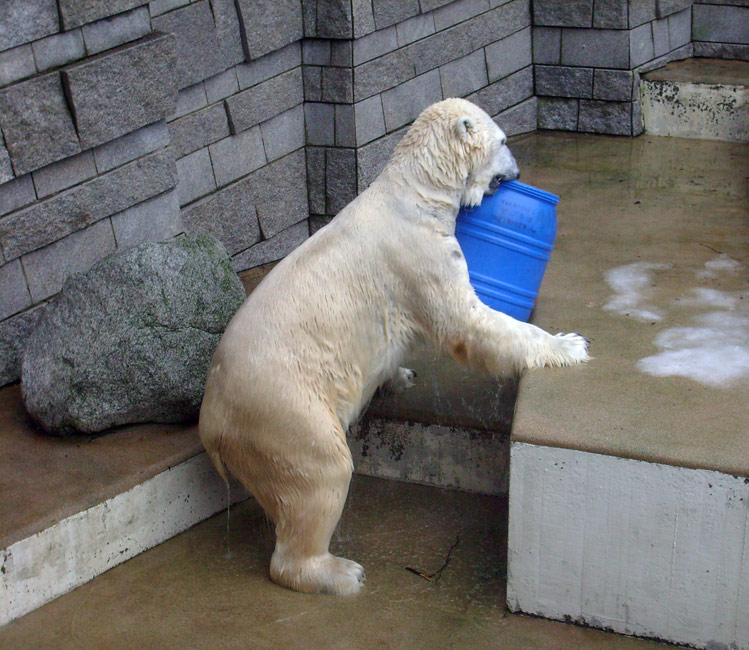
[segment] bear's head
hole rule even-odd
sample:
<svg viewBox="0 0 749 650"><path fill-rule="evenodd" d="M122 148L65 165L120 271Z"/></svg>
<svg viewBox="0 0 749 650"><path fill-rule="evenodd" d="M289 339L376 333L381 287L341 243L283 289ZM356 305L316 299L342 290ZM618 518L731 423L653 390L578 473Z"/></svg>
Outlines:
<svg viewBox="0 0 749 650"><path fill-rule="evenodd" d="M416 175L419 182L428 184L443 191L447 190L458 196L460 206L474 206L480 203L484 195L495 193L501 181L516 179L519 175L518 167L506 143L506 136L488 114L474 104L464 99L450 98L431 105L420 114L396 148L392 160L407 163Z"/></svg>

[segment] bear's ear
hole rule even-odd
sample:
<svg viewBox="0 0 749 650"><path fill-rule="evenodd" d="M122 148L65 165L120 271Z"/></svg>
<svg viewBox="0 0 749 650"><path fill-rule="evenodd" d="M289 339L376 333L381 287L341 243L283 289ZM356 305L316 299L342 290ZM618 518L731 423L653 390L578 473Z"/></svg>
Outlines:
<svg viewBox="0 0 749 650"><path fill-rule="evenodd" d="M464 141L470 139L476 131L476 123L474 119L466 114L456 119L454 124L455 130L459 138Z"/></svg>

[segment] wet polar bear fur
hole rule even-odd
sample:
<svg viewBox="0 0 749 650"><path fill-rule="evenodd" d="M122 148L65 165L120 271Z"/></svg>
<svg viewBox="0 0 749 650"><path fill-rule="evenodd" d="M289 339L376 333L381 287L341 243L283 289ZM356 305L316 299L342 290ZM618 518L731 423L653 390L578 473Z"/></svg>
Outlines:
<svg viewBox="0 0 749 650"><path fill-rule="evenodd" d="M276 542L269 571L273 581L301 592L356 594L365 578L360 564L329 554L329 542L344 508L353 467L345 433L378 387L387 382L395 390L409 387L414 374L399 366L415 339L426 339L459 362L497 374L528 368L571 365L588 359L586 339L576 334L554 335L493 310L481 303L470 285L466 263L453 233L459 205L476 205L504 179L515 179L519 173L502 131L485 112L464 99L446 99L427 108L413 123L380 176L329 223L277 265L253 292L230 323L216 351L207 378L199 425L201 440L223 478L227 469L252 493L275 524Z"/></svg>

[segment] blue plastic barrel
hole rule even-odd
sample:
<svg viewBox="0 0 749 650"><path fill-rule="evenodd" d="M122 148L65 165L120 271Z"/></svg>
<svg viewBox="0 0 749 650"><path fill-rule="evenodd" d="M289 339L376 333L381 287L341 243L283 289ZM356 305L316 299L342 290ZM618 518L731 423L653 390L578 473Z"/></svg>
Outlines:
<svg viewBox="0 0 749 650"><path fill-rule="evenodd" d="M471 284L482 302L519 320L527 321L530 317L553 246L556 233L556 206L559 200L558 196L517 181L503 181L494 195L485 197L478 207L460 209L456 224L456 236L467 262Z"/></svg>

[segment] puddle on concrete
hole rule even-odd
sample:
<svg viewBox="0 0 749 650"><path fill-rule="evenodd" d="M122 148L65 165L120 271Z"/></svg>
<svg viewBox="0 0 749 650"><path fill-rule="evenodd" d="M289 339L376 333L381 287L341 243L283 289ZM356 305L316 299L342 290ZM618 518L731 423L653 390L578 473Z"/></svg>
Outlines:
<svg viewBox="0 0 749 650"><path fill-rule="evenodd" d="M609 270L604 277L614 293L603 308L616 314L652 324L661 321L669 316L669 309L679 309L684 321L685 307L687 324L663 329L657 333L652 342L661 352L637 360L636 366L640 371L658 377L678 376L688 378L707 386L722 387L749 381L749 292L725 291L705 286L690 287L670 303L661 301L657 307L648 303L656 300L656 275L658 271L672 269L671 263L639 262ZM743 264L727 255L721 254L705 263L704 268L695 273L695 280L700 283L713 282L729 275L736 275L744 270Z"/></svg>

